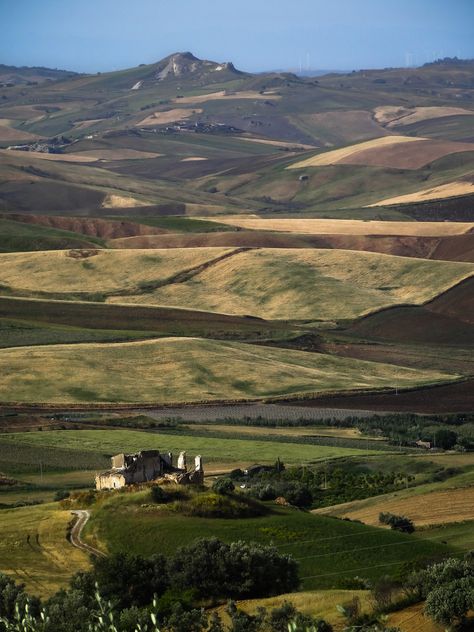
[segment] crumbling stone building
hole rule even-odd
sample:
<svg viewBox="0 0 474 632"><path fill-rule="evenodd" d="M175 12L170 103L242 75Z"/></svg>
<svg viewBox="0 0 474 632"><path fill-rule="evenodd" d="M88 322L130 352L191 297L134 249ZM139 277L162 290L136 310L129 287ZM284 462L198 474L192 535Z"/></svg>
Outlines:
<svg viewBox="0 0 474 632"><path fill-rule="evenodd" d="M186 465L186 453L182 452L179 456L177 467L173 465L173 453L161 453L157 450L144 450L133 454L126 454L122 453L111 457L111 469L97 475L95 479L96 489L100 490L109 489L119 489L126 486L161 479L169 480L181 484L202 484L204 477L201 456L196 456L195 461L195 468L189 472Z"/></svg>

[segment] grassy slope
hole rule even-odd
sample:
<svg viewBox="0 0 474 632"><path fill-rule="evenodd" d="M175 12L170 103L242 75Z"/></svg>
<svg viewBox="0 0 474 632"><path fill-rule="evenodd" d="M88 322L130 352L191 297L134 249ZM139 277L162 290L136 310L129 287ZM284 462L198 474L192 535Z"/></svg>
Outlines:
<svg viewBox="0 0 474 632"><path fill-rule="evenodd" d="M404 562L446 551L448 547L435 543L420 541L416 538L381 529L370 529L361 525L318 516L287 508L275 508L271 514L260 518L242 519L210 519L185 517L161 510L140 507L147 499L147 491L135 495L113 496L93 512L93 520L87 528L89 535L111 551L126 550L149 555L155 552L172 553L177 547L198 537L216 536L226 541L232 541L240 539L258 541L266 544L273 543L283 552L291 554L300 561L300 575L303 580L302 586L304 590L339 587L344 578L358 576L373 578L396 571ZM134 539L130 541L130 533L133 529Z"/></svg>
<svg viewBox="0 0 474 632"><path fill-rule="evenodd" d="M264 320L191 310L147 306L125 305L116 305L93 302L63 301L15 298L0 296L0 316L5 319L27 321L33 325L39 323L42 327L54 324L80 328L107 330L112 327L116 330L156 332L156 336L163 335L175 335L196 336L212 338L259 340L265 339L286 338L293 331L287 323L268 322Z"/></svg>
<svg viewBox="0 0 474 632"><path fill-rule="evenodd" d="M445 373L396 367L392 365L368 362L313 353L194 338L165 338L158 340L127 343L36 346L0 350L0 401L64 403L121 402L155 402L166 403L252 399L336 391L419 386L453 378Z"/></svg>
<svg viewBox="0 0 474 632"><path fill-rule="evenodd" d="M65 325L53 325L25 320L6 319L0 318L0 348L23 346L92 342L112 342L142 339L156 336L156 334L149 332L106 329L90 329L78 327L72 327Z"/></svg>
<svg viewBox="0 0 474 632"><path fill-rule="evenodd" d="M149 293L117 298L112 301L189 307L234 314L248 314L269 319L315 319L325 320L353 318L380 308L401 303L423 303L474 272L474 265L466 263L430 261L363 252L309 249L259 249L241 253L220 262L185 282L161 287Z"/></svg>
<svg viewBox="0 0 474 632"><path fill-rule="evenodd" d="M77 233L35 225L31 225L0 218L0 252L6 252L32 250L48 250L70 248L74 248L101 247L105 242L97 238L84 236Z"/></svg>
<svg viewBox="0 0 474 632"><path fill-rule="evenodd" d="M45 597L49 596L67 584L71 576L76 572L87 569L89 565L88 556L71 545L66 538L67 525L71 518L70 511L60 511L57 505L45 505L0 511L0 570L12 576L18 582L25 583L27 591L33 594Z"/></svg>
<svg viewBox="0 0 474 632"><path fill-rule="evenodd" d="M6 254L0 257L0 264L2 268L1 283L20 295L35 292L44 292L53 294L59 298L63 294L67 297L69 293L100 294L120 291L131 292L141 288L143 284L164 281L181 271L204 263L231 250L229 249L210 249L174 250L152 252L148 250L140 251L99 251L86 258L69 251L47 251L39 253L18 253Z"/></svg>
<svg viewBox="0 0 474 632"><path fill-rule="evenodd" d="M422 526L461 522L474 518L471 509L472 504L470 500L474 493L474 454L451 454L425 455L426 467L436 465L446 467L459 468L459 472L443 481L427 483L399 491L363 500L346 503L330 508L316 510L318 513L361 520L366 523L374 525L378 524L378 516L380 511L390 511L394 513L402 513L413 519L416 525ZM409 466L410 461L404 461Z"/></svg>

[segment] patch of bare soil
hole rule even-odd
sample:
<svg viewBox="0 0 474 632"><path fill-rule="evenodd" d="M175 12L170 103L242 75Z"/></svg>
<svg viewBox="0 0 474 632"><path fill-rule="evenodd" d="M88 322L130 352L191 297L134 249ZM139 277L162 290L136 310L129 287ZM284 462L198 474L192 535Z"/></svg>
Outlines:
<svg viewBox="0 0 474 632"><path fill-rule="evenodd" d="M298 406L307 406L319 408L323 407L349 409L353 411L361 409L365 410L431 413L456 412L474 411L474 378L466 381L452 384L395 393L395 391L388 393L352 395L342 396L327 396L304 400L298 400Z"/></svg>
<svg viewBox="0 0 474 632"><path fill-rule="evenodd" d="M40 139L40 136L24 131L16 129L6 124L0 123L0 141L32 141Z"/></svg>

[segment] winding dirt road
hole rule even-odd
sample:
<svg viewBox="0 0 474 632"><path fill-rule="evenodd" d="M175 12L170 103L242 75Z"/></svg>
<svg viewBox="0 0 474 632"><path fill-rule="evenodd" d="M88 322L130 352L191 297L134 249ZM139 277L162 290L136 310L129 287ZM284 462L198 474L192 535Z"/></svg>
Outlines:
<svg viewBox="0 0 474 632"><path fill-rule="evenodd" d="M70 540L72 545L96 557L106 557L104 553L84 542L81 538L82 531L90 517L90 512L87 510L74 510L70 513L78 517L70 533Z"/></svg>

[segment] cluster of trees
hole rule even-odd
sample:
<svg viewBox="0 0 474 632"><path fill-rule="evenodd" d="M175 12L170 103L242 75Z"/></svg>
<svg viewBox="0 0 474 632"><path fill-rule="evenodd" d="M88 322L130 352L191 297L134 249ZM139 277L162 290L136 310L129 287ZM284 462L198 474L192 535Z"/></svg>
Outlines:
<svg viewBox="0 0 474 632"><path fill-rule="evenodd" d="M314 420L302 418L296 419L268 420L262 417L255 418L245 417L241 419L226 419L226 425L241 425L271 427L279 427L328 426L344 428L356 428L367 435L387 437L391 444L406 446L412 446L417 440L430 441L438 448L445 449L474 450L474 414L470 413L422 416L410 413L394 413L383 415L374 415L368 418L353 416L349 416L343 419L330 418Z"/></svg>
<svg viewBox="0 0 474 632"><path fill-rule="evenodd" d="M76 574L71 581L69 589L58 592L43 605L36 599L28 599L22 588L2 575L0 582L0 615L3 619L3 628L0 620L0 632L11 629L6 624L13 624L18 613L25 615L24 608L28 606L29 616L38 621L42 610L46 628L31 628L49 632L88 632L92 614L101 613L98 605L109 604L123 632L134 632L139 625L149 625L151 611L163 629L176 632L208 629L204 625L186 628L181 622L196 616L196 606L224 602L229 599L265 597L294 591L299 585L297 562L290 556L278 553L274 547L240 541L227 544L215 538L197 540L189 546L181 547L169 560L162 555L155 555L149 558L134 555L118 554L95 560L92 571Z"/></svg>
<svg viewBox="0 0 474 632"><path fill-rule="evenodd" d="M279 497L283 497L292 505L305 508L327 506L387 493L401 488L413 480L413 476L395 472L357 472L336 467L294 467L286 469L281 462L277 462L273 468L267 468L247 476L240 470L235 470L230 474L233 480L245 482L250 495L262 501L274 500Z"/></svg>
<svg viewBox="0 0 474 632"><path fill-rule="evenodd" d="M396 515L389 512L381 512L379 515L379 523L390 526L394 530L400 531L406 533L412 533L415 531L415 527L412 521L408 518L404 516Z"/></svg>

